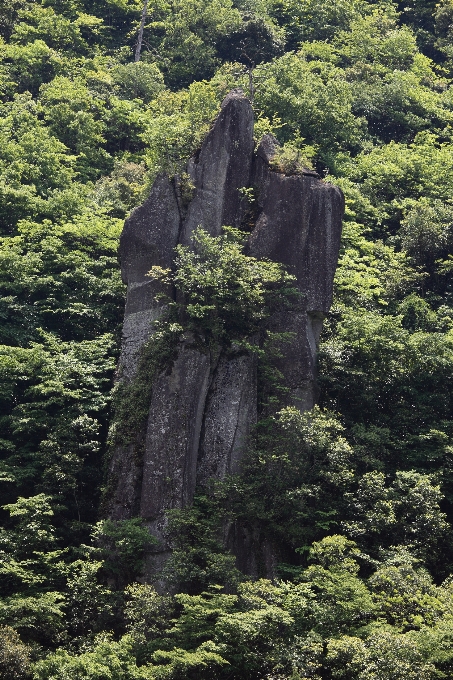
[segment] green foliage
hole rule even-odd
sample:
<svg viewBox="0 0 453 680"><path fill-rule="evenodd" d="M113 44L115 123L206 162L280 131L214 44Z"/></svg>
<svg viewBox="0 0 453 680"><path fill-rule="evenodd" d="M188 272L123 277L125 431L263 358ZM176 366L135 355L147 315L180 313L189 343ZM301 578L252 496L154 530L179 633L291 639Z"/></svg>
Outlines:
<svg viewBox="0 0 453 680"><path fill-rule="evenodd" d="M362 120L355 117L352 110L353 97L350 84L346 80L344 72L333 64L316 60L308 61L304 52L294 53L290 52L268 64L257 67L256 72L260 80L255 99L256 105L270 121L279 116L285 125L277 135L283 141L288 141L295 137L302 137L310 144L319 146L319 156L324 162L335 151L353 148L359 143L362 127Z"/></svg>
<svg viewBox="0 0 453 680"><path fill-rule="evenodd" d="M328 3L317 0L304 0L300 3L293 0L278 0L272 4L271 14L284 26L287 36L289 49L294 49L300 42L318 40L331 40L339 31L348 29L351 21L370 11L369 5L361 0L350 2L343 0L333 0Z"/></svg>
<svg viewBox="0 0 453 680"><path fill-rule="evenodd" d="M215 83L198 82L190 85L189 90L182 90L176 93L165 90L149 107L149 118L146 130L143 136L147 146L146 161L152 177L163 171L170 175L181 172L188 157L197 149L208 130L212 119L218 111L220 102L216 90Z"/></svg>
<svg viewBox="0 0 453 680"><path fill-rule="evenodd" d="M312 147L303 146L299 148L287 143L277 149L276 153L271 162L271 166L273 170L289 175L303 174L304 170L312 168L311 158L315 155L315 149Z"/></svg>
<svg viewBox="0 0 453 680"><path fill-rule="evenodd" d="M16 527L14 534L9 534L7 543L11 543L16 556L24 556L31 552L47 550L54 545L55 541L54 530L49 524L49 518L55 515L50 504L51 498L43 494L38 495L30 498L24 498L20 497L15 503L3 506L3 509L9 512L10 516L15 519Z"/></svg>
<svg viewBox="0 0 453 680"><path fill-rule="evenodd" d="M196 229L193 235L193 248L177 245L175 261L176 269L175 274L154 266L147 275L165 284L173 284L182 293L184 301L179 307L182 325L189 330L205 334L217 341L230 342L245 339L260 330L261 324L277 308L288 303L290 296L296 298L297 292L292 285L296 277L287 273L279 263L254 258L243 253L246 234L230 227L223 227L224 233L218 237L212 237L201 228Z"/></svg>
<svg viewBox="0 0 453 680"><path fill-rule="evenodd" d="M412 639L402 635L396 635L392 632L384 630L373 634L365 641L355 637L345 636L337 640L330 640L328 644L327 663L331 670L332 678L350 678L354 680L431 680L438 677L435 666L431 662L426 662L421 652L414 645Z"/></svg>
<svg viewBox="0 0 453 680"><path fill-rule="evenodd" d="M240 584L237 594L226 594L214 586L198 595L179 594L173 597L159 595L150 586L135 584L128 587L125 613L128 633L116 642L104 633L93 638L78 655L61 649L34 664L34 677L127 678L231 678L239 680L276 675L286 678L301 677L311 669L311 678L321 677L314 671L328 672L330 677L352 677L357 679L402 677L404 672L411 677L434 678L439 664L448 669L451 657L447 648L436 645L435 640L447 645L452 611L450 585L434 586L424 570L415 569L408 554L400 550L380 566L367 582L359 578L357 559L362 557L355 544L341 536L330 536L314 545L310 553L314 564L299 573L298 583L275 583L265 580ZM394 626L384 623L396 618L401 622ZM400 631L406 627L411 629L407 634Z"/></svg>
<svg viewBox="0 0 453 680"><path fill-rule="evenodd" d="M164 86L162 74L154 63L141 62L137 62L124 64L118 64L113 70L113 79L117 92L121 99L125 100L138 99L146 103L154 99L156 95L164 89Z"/></svg>
<svg viewBox="0 0 453 680"><path fill-rule="evenodd" d="M452 111L453 10L451 1L320 0L203 0L149 3L140 62L132 61L143 4L137 0L0 0L0 342L0 488L2 508L0 536L0 677L125 679L331 680L428 680L453 676L452 578L437 586L453 569L451 523L453 516L452 432L453 224ZM287 408L258 425L240 475L198 492L193 507L171 513L168 529L175 550L163 576L188 592L160 596L152 586L138 582L150 534L139 520L96 522L102 457L106 448L113 368L116 361L124 295L115 255L122 220L143 198L157 173L179 174L183 204L193 197L185 161L196 152L230 87L248 88L252 76L257 137L271 131L284 146L273 168L297 174L310 164L346 193L346 215L332 316L326 321L320 356L321 407L306 415ZM277 263L259 262L243 255L241 235L228 229L216 240L199 230L192 250L179 248L175 272L153 271L159 281L179 288L178 301L156 327L153 339L144 349L136 379L117 388L112 441L134 444L138 458L152 380L172 359L182 332L214 345L240 344L259 356L261 404L277 404L281 390L273 359L285 350L285 337L264 332L265 321L276 307L299 304L291 279ZM272 550L287 581L244 580L222 542L228 529L247 538L256 575L265 573L265 555ZM251 205L256 196L242 192Z"/></svg>
<svg viewBox="0 0 453 680"><path fill-rule="evenodd" d="M111 164L111 160L102 147L106 140L103 135L106 123L102 120L104 102L89 91L82 79L72 79L62 76L57 76L52 82L42 86L40 92L40 100L44 109L44 117L50 130L77 158L75 169L83 182L96 178L100 170L105 174Z"/></svg>
<svg viewBox="0 0 453 680"><path fill-rule="evenodd" d="M273 583L264 579L240 584L236 594L223 593L219 587L212 587L198 595L178 594L171 598L160 596L149 586L135 585L128 588L129 605L125 606L129 632L116 643L104 637L94 640L89 650L76 656L60 651L35 665L36 677L53 677L42 673L58 672L62 678L70 670L88 678L93 677L95 660L100 674L106 665L114 677L120 667L126 678L231 678L238 680L273 677L294 678L346 677L361 680L385 678L435 678L440 664L448 670L452 655L448 648L452 612L450 585L434 586L425 571L413 568L408 554L401 550L380 566L367 582L358 577L358 560L362 557L354 543L341 536L330 536L313 545L310 553L314 564L300 572L298 583L285 582ZM392 626L385 622L396 616L403 616L403 625ZM411 628L408 633L400 632L405 627Z"/></svg>
<svg viewBox="0 0 453 680"><path fill-rule="evenodd" d="M33 641L50 647L63 641L64 637L64 596L59 591L48 591L35 595L28 595L24 593L18 593L4 599L0 606L0 620L18 631L27 640Z"/></svg>
<svg viewBox="0 0 453 680"><path fill-rule="evenodd" d="M17 21L10 39L13 44L24 45L43 39L50 48L58 50L69 50L79 54L87 51L88 45L82 36L79 24L83 23L83 15L73 22L55 11L52 7L46 6L34 5L18 12Z"/></svg>
<svg viewBox="0 0 453 680"><path fill-rule="evenodd" d="M436 5L436 10L434 14L435 26L435 34L437 38L435 46L444 53L447 57L451 58L452 52L452 35L453 13L453 6L450 0L443 0Z"/></svg>
<svg viewBox="0 0 453 680"><path fill-rule="evenodd" d="M70 185L74 178L74 158L68 155L66 146L56 138L38 117L38 107L29 94L16 95L16 99L3 105L0 133L2 139L0 165L2 175L0 188L2 199L2 210L0 214L0 225L2 229L8 230L16 226L18 219L34 216L41 216L46 213L46 200L52 199L58 203L70 190Z"/></svg>
<svg viewBox="0 0 453 680"><path fill-rule="evenodd" d="M355 544L351 541L347 541L341 536L334 535L327 537L318 543L314 543L309 554L312 560L320 563L308 567L299 577L302 582L309 584L312 592L316 593L316 597L311 606L311 611L307 612L311 619L310 623L314 631L324 636L335 636L357 630L371 619L375 611L375 607L365 583L357 576L359 569L354 553L358 553Z"/></svg>
<svg viewBox="0 0 453 680"><path fill-rule="evenodd" d="M1 680L21 680L30 677L29 673L30 669L30 650L22 642L19 636L14 629L6 626L0 626L0 676Z"/></svg>
<svg viewBox="0 0 453 680"><path fill-rule="evenodd" d="M3 346L1 350L2 390L2 415L1 422L2 444L2 466L9 480L15 482L20 490L35 488L54 495L69 506L71 517L87 519L93 512L93 498L79 502L79 495L94 474L99 479L95 459L101 446L102 425L105 421L109 399L107 392L114 366L111 350L112 337L103 335L99 339L64 343L48 333L41 343L35 343L28 349Z"/></svg>
<svg viewBox="0 0 453 680"><path fill-rule="evenodd" d="M17 237L0 239L0 279L2 287L1 310L4 325L0 336L3 342L13 345L23 345L42 338L41 329L58 335L63 340L93 339L109 331L118 332L124 291L117 266L116 254L120 225L120 221L111 219L100 213L89 214L85 212L72 221L57 225L50 222L38 223L30 221L22 222Z"/></svg>
<svg viewBox="0 0 453 680"><path fill-rule="evenodd" d="M65 596L64 619L66 631L65 638L71 640L73 648L79 647L83 648L86 643L90 644L95 634L109 629L118 624L118 594L113 591L106 585L104 563L99 558L100 549L86 546L82 546L76 553L80 553L80 558L66 563L64 572L65 578Z"/></svg>
<svg viewBox="0 0 453 680"><path fill-rule="evenodd" d="M102 634L96 641L92 649L77 656L72 655L63 649L58 650L43 660L35 664L33 677L37 680L53 680L54 677L62 680L136 680L148 678L152 680L152 676L141 675L138 671L135 660L131 653L132 642L126 637L115 643L108 634Z"/></svg>
<svg viewBox="0 0 453 680"><path fill-rule="evenodd" d="M114 576L119 581L125 583L132 581L134 577L141 573L143 569L143 561L146 549L156 541L144 525L141 518L120 521L102 520L95 525L92 536L95 543L100 546L100 555L103 559L103 568L110 576Z"/></svg>
<svg viewBox="0 0 453 680"><path fill-rule="evenodd" d="M403 459L410 467L415 464L428 465L432 454L427 452L425 436L443 420L442 426L449 431L449 421L451 333L431 333L418 330L412 333L403 327L401 316L384 315L364 310L354 311L347 309L337 327L335 339L327 340L323 346L323 373L328 376L330 404L338 404L341 399L343 413L348 420L366 428L379 427L391 428L390 448L398 452L398 465ZM388 450L384 457L391 455Z"/></svg>
<svg viewBox="0 0 453 680"><path fill-rule="evenodd" d="M339 308L383 311L387 307L394 305L395 300L410 292L416 286L421 288L426 277L411 261L406 252L397 251L393 245L384 244L381 240L371 240L369 234L370 230L355 221L347 221L344 225L339 264L335 278L336 297Z"/></svg>
<svg viewBox="0 0 453 680"><path fill-rule="evenodd" d="M223 59L244 64L249 76L253 76L253 69L258 64L270 61L273 57L281 55L284 50L284 44L285 34L264 10L262 6L254 11L242 13L243 23L228 35L222 37L219 41L218 53Z"/></svg>
<svg viewBox="0 0 453 680"><path fill-rule="evenodd" d="M398 630L404 631L424 625L432 626L445 612L445 605L429 574L423 569L415 569L413 564L414 560L402 551L390 557L373 575L369 580L369 584L372 591L378 614L384 618Z"/></svg>
<svg viewBox="0 0 453 680"><path fill-rule="evenodd" d="M165 636L168 625L175 612L175 603L170 596L159 595L151 585L134 583L125 588L126 600L124 611L124 616L126 623L126 630L134 644L134 650L140 665L145 662L156 649L160 647L161 638Z"/></svg>
<svg viewBox="0 0 453 680"><path fill-rule="evenodd" d="M102 178L96 184L94 198L96 205L100 208L108 211L112 217L125 217L144 195L145 168L143 163L139 164L128 161L117 161L111 175Z"/></svg>
<svg viewBox="0 0 453 680"><path fill-rule="evenodd" d="M215 44L221 36L238 29L241 24L241 16L230 0L197 0L189 3L182 0L176 0L169 5L163 2L154 2L149 11L147 27L149 34L149 56L156 61L164 73L167 84L174 89L184 87L194 80L201 80L212 77L216 66L221 65L216 53Z"/></svg>
<svg viewBox="0 0 453 680"><path fill-rule="evenodd" d="M64 571L62 559L64 551L58 550L56 544L55 530L51 523L54 514L50 504L51 498L42 493L34 497L20 499L15 503L4 506L3 509L8 511L15 524L14 528L9 530L2 529L0 549L1 553L2 594L4 598L0 602L0 620L20 632L25 638L38 640L48 644L59 639L63 626L63 612L64 596L57 589L61 584Z"/></svg>
<svg viewBox="0 0 453 680"><path fill-rule="evenodd" d="M224 488L220 487L219 493L226 495L228 512L242 525L252 532L257 527L265 538L278 548L281 560L298 561L294 550L302 548L302 552L314 539L322 537L338 524L340 516L344 513L343 494L348 490L353 479L351 460L352 450L343 436L343 428L333 414L315 408L312 413L301 414L296 408L288 407L259 425L255 446L251 448L243 463L241 477L227 480Z"/></svg>
<svg viewBox="0 0 453 680"><path fill-rule="evenodd" d="M440 510L440 503L443 497L439 485L434 484L432 477L412 471L398 471L392 484L386 486L383 472L372 471L363 475L359 481L356 493L351 495L351 505L350 509L353 519L343 525L351 536L364 542L368 550L375 552L377 545L381 548L397 544L411 547L416 554L428 561L432 558L439 544L450 528L446 521L446 515ZM372 536L377 538L376 544Z"/></svg>
<svg viewBox="0 0 453 680"><path fill-rule="evenodd" d="M105 331L120 327L123 292L115 257L119 223L102 215L83 213L74 221L56 225L47 220L42 224L31 221L22 222L18 236L2 238L0 248L2 343L0 369L2 378L1 399L2 405L0 458L3 477L2 488L5 500L14 496L12 481L20 494L29 495L36 490L57 495L70 510L70 517L79 519L94 515L95 498L81 500L80 491L100 479L96 458L105 438L105 424L108 410L110 382L115 362L114 338Z"/></svg>
<svg viewBox="0 0 453 680"><path fill-rule="evenodd" d="M448 200L449 190L451 155L449 144L441 144L434 135L427 133L419 133L411 145L392 143L382 147L376 147L358 157L355 168L350 173L350 178L361 183L361 191L380 210L382 223L388 222L391 226L395 225L408 198L418 199L422 196L433 199Z"/></svg>
<svg viewBox="0 0 453 680"><path fill-rule="evenodd" d="M212 584L220 584L233 589L241 578L241 574L235 566L235 558L226 551L222 544L222 524L228 519L221 499L199 494L195 499L192 507L181 510L173 510L168 513L169 521L167 533L173 547L172 553L163 570L163 576L167 583L176 585L189 592L199 592Z"/></svg>

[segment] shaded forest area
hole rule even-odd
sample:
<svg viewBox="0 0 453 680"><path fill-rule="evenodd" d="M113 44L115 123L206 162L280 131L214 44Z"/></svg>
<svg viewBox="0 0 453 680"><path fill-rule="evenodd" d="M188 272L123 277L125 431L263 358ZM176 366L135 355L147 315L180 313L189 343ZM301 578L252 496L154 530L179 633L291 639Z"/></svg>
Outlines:
<svg viewBox="0 0 453 680"><path fill-rule="evenodd" d="M427 680L453 677L453 0L393 2L386 0L149 0L140 60L133 62L143 5L140 0L0 0L0 524L0 679L71 680L309 680ZM113 379L118 356L125 293L116 256L124 217L144 199L158 172L180 173L204 137L228 90L241 86L253 99L256 139L271 131L283 145L278 162L286 173L310 165L345 192L346 211L333 308L322 334L319 361L321 397L312 415L286 408L260 422L240 474L199 493L192 508L172 513L169 526L175 550L162 577L172 595L160 594L142 579L143 560L152 538L138 519L116 522L101 518L115 394ZM250 580L239 572L218 538L222 522L237 519L259 529L279 550L278 581ZM178 271L181 284L203 289L203 271ZM209 246L221 258L223 239Z"/></svg>

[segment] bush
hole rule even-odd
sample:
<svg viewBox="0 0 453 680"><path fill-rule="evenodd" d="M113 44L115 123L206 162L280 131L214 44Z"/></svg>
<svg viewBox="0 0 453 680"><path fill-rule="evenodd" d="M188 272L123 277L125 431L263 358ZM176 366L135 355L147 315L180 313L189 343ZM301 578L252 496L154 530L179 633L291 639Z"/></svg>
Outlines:
<svg viewBox="0 0 453 680"><path fill-rule="evenodd" d="M30 677L30 660L29 649L21 640L16 631L7 626L0 626L0 680L20 680Z"/></svg>

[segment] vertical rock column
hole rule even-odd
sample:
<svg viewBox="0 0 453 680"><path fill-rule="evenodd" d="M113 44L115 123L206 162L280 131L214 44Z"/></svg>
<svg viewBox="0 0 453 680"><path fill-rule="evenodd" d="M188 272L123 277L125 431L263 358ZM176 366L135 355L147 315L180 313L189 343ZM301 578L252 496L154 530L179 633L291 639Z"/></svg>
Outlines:
<svg viewBox="0 0 453 680"><path fill-rule="evenodd" d="M200 226L213 236L219 235L223 225L242 227L246 206L241 188L254 188L256 195L257 218L248 242L248 252L253 256L282 262L296 277L301 300L294 308L271 318L270 331L291 333L291 341L283 346L284 354L278 367L288 390L288 401L303 410L313 407L316 396L315 358L318 339L323 317L331 303L333 277L337 263L343 206L342 194L338 189L320 180L313 171L291 177L275 171L271 166L277 143L271 136L266 136L254 154L252 107L240 91L234 91L226 98L197 158L190 160L187 169L195 188L194 196L183 216L172 180L162 176L156 179L149 198L127 219L121 240L120 254L123 276L128 288L119 372L119 380L134 380L139 362L140 350L153 333L153 324L162 312L162 307L155 297L160 288L145 275L154 264L168 269L174 267L174 248L179 243L191 247L194 230ZM171 365L159 373L153 381L147 419L135 443L116 447L110 470L110 517L120 519L140 514L150 528L161 540L160 552L151 559L150 569L162 562L170 549L165 543L166 510L190 505L197 484L205 485L210 478L223 478L226 474L238 472L250 432L257 419L257 368L255 355L238 347L209 348L201 338L186 333L181 338ZM241 536L241 527L234 527L227 541L237 554L239 566L253 574L257 560L251 556L258 538L254 535ZM268 546L262 549L265 564L272 565L272 549Z"/></svg>
<svg viewBox="0 0 453 680"><path fill-rule="evenodd" d="M243 386L243 364L253 364L251 356L243 357L242 364L223 356L220 362L200 341L189 337L182 342L170 373L160 375L154 385L148 420L144 458L140 513L156 535L162 537L166 509L183 507L192 501L195 489L202 431L210 424L206 412L206 400L209 391L211 405L219 380L218 371L227 372L236 389L229 385L240 403ZM240 94L233 92L223 102L221 111L204 142L197 161L193 160L189 163L189 171L195 187L195 193L181 228L180 243L191 246L193 231L200 226L212 235L219 235L223 224L239 226L242 212L241 188L248 185L252 166L253 144L253 115L249 102ZM220 452L209 452L216 457L218 465L230 467L225 461L233 454L234 440L230 442L231 432L237 430L238 412L234 410L228 415L226 411L222 414L224 435L220 435ZM252 403L256 403L256 395L252 394ZM246 429L255 421L249 420Z"/></svg>
<svg viewBox="0 0 453 680"><path fill-rule="evenodd" d="M341 191L336 187L320 180L316 172L308 170L301 174L287 176L272 169L271 164L278 142L270 135L265 135L255 155L252 183L257 194L259 215L249 240L249 253L258 258L267 258L284 264L290 273L295 275L300 295L300 301L292 312L274 316L270 323L270 329L276 332L292 333L292 339L283 345L284 356L277 364L284 377L284 384L289 390L287 400L303 411L313 408L317 398L316 375L316 354L323 318L330 308L332 300L333 281L338 258L344 201Z"/></svg>
<svg viewBox="0 0 453 680"><path fill-rule="evenodd" d="M117 518L128 517L139 512L155 534L161 535L166 510L185 506L192 500L196 482L200 448L200 438L210 431L211 417L206 418L206 399L208 411L219 417L222 403L222 428L218 431L215 450L210 450L210 462L206 469L227 472L235 465L229 459L239 460L242 450L241 446L256 418L256 368L253 356L232 352L219 358L217 351L214 357L198 338L183 337L171 369L162 372L154 381L147 423L143 437L143 455L137 455L137 446L117 447L114 453L110 474L115 490L110 506L110 516ZM188 169L196 191L183 221L180 215L177 198L172 183L162 176L156 180L149 199L133 213L125 225L120 249L123 277L128 286L119 379L132 380L137 369L140 349L153 332L153 323L161 314L161 305L154 300L158 287L145 275L154 264L172 268L176 243L191 245L193 232L199 225L212 235L220 235L222 225L240 226L243 209L243 201L240 189L249 185L253 159L253 114L249 101L234 90L223 102L221 111L204 142L198 158L190 160ZM228 394L219 395L225 388Z"/></svg>
<svg viewBox="0 0 453 680"><path fill-rule="evenodd" d="M220 234L223 225L240 227L244 209L244 201L239 189L249 186L252 166L254 142L253 135L253 112L249 101L243 96L242 92L232 91L224 100L220 113L205 140L197 160L191 160L188 165L188 171L196 188L194 197L188 208L181 235L181 242L187 245L191 244L193 231L201 225L212 237Z"/></svg>
<svg viewBox="0 0 453 680"><path fill-rule="evenodd" d="M127 295L122 337L122 349L118 369L119 379L123 381L135 380L141 349L153 333L153 325L162 313L162 304L156 300L156 295L160 290L160 286L146 275L154 264L168 269L173 267L174 255L180 232L181 218L173 182L163 175L155 180L148 199L132 213L125 223L121 237L119 254L123 281L127 284ZM137 515L140 505L142 470L140 451L145 433L137 432L135 441L117 445L113 453L109 471L109 486L112 495L109 501L109 514L112 519L125 519Z"/></svg>

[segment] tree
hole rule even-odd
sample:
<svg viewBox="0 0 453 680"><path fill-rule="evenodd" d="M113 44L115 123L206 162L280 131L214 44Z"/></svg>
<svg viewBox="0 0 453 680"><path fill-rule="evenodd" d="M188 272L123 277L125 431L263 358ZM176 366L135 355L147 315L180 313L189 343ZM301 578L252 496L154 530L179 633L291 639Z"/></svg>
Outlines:
<svg viewBox="0 0 453 680"><path fill-rule="evenodd" d="M138 34L136 47L134 61L137 62L140 60L141 51L142 47L143 37L144 28L147 15L148 0L144 0L143 8L141 18Z"/></svg>
<svg viewBox="0 0 453 680"><path fill-rule="evenodd" d="M1 680L24 680L30 677L30 651L28 647L22 643L21 639L14 629L6 626L0 626L0 676Z"/></svg>

